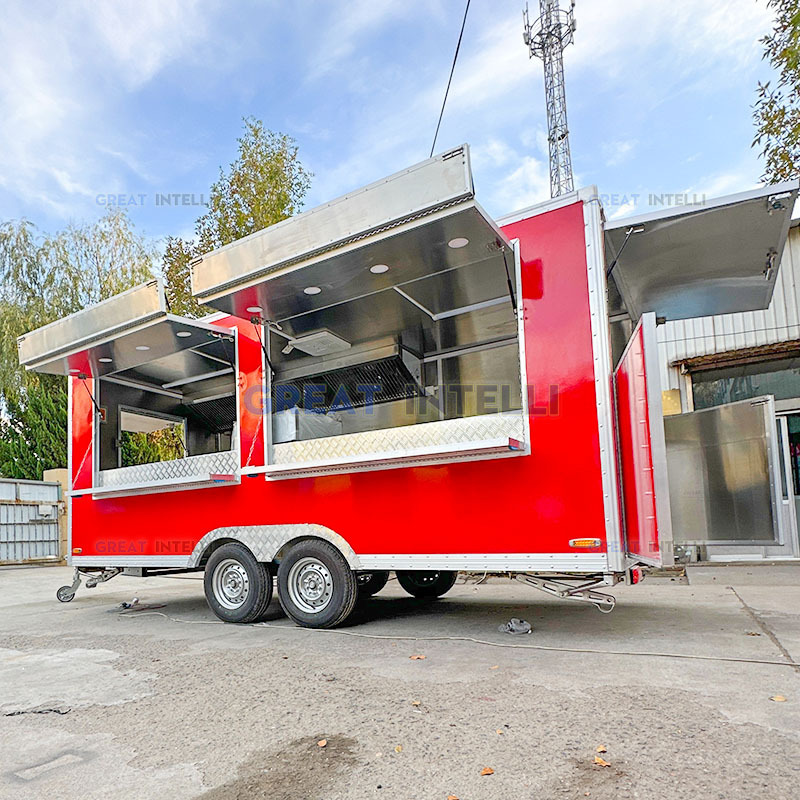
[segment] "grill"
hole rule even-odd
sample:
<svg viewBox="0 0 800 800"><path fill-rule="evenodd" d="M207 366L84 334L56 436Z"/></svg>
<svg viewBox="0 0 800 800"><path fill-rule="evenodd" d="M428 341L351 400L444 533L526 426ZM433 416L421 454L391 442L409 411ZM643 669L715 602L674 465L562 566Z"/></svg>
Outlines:
<svg viewBox="0 0 800 800"><path fill-rule="evenodd" d="M199 421L212 433L223 433L231 431L236 419L237 414L236 399L234 395L205 400L199 400L184 406L187 415Z"/></svg>
<svg viewBox="0 0 800 800"><path fill-rule="evenodd" d="M328 410L346 407L356 408L422 395L423 391L419 383L419 360L407 351L399 349L395 355L297 378L293 380L277 380L273 387L273 406L277 412L297 405L307 409Z"/></svg>

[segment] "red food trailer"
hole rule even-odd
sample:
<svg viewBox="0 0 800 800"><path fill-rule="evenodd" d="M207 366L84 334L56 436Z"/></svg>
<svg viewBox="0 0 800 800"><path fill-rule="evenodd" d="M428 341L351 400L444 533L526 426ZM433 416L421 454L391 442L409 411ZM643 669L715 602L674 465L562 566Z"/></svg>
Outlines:
<svg viewBox="0 0 800 800"><path fill-rule="evenodd" d="M216 312L199 320L172 315L156 280L20 337L20 362L30 369L69 376L70 555L75 581L57 592L60 601L72 600L84 574L88 587L123 573L144 576L204 569L206 597L215 615L229 622L253 622L265 614L274 586L286 614L300 626L329 627L345 622L359 596L380 591L391 570L413 596L438 597L452 587L457 571L505 572L558 597L587 601L608 612L615 598L597 589L639 580L642 567L671 559L670 515L656 349L656 312L649 298L670 303L669 281L688 281L679 269L641 283L629 254L647 247L647 231L662 237L664 225L646 223L623 230L607 225L594 187L559 197L494 222L475 201L467 146L462 146L203 256L192 264L192 293ZM749 280L764 268L760 257L735 274L695 271L695 282ZM624 320L609 318L609 304L627 299L635 311ZM759 292L768 297L775 276L760 276ZM610 300L607 272L620 274Z"/></svg>

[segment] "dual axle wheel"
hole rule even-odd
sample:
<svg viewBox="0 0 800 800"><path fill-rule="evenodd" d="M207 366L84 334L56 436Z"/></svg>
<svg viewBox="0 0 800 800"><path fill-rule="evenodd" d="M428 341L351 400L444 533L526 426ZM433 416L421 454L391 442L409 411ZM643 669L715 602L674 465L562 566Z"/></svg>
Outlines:
<svg viewBox="0 0 800 800"><path fill-rule="evenodd" d="M278 598L285 613L300 626L315 628L332 628L344 622L352 611L358 598L375 594L383 588L388 580L389 572L354 572L339 551L329 543L319 540L304 540L292 546L277 568L277 584ZM211 554L205 567L204 587L207 600L214 613L225 622L252 623L263 618L272 599L273 583L270 567L257 561L245 545L230 543L221 546ZM454 585L456 572L397 572L399 584L413 596L431 598L441 596Z"/></svg>

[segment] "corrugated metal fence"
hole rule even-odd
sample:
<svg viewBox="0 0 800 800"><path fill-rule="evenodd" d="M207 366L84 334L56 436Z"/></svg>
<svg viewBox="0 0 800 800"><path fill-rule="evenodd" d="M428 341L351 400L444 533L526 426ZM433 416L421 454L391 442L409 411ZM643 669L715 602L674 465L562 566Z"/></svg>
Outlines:
<svg viewBox="0 0 800 800"><path fill-rule="evenodd" d="M60 559L60 533L59 524L61 484L47 482L0 479L0 564L12 564L41 561L56 561Z"/></svg>

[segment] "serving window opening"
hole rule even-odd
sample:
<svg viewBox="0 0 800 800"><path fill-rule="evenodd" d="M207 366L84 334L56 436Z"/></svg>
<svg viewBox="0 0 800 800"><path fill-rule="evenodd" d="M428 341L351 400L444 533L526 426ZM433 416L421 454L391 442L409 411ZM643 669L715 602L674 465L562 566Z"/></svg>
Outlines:
<svg viewBox="0 0 800 800"><path fill-rule="evenodd" d="M174 417L144 410L121 407L119 411L119 428L117 440L118 467L136 466L140 464L174 460L189 456L186 444L186 420L180 417Z"/></svg>
<svg viewBox="0 0 800 800"><path fill-rule="evenodd" d="M329 264L327 281L310 309L302 288L312 280L322 283L314 269L305 277L301 269L291 276L291 286L273 285L276 293L296 296L298 303L288 314L266 323L271 379L269 411L271 440L270 463L278 466L329 463L366 456L440 447L469 447L481 442L515 442L520 449L525 440L519 322L504 262L516 267L514 247L507 245L507 254L496 243L494 249L483 248L459 267L438 260L436 248L415 255L440 270L421 275L418 267L406 281L400 264L380 274L382 287L372 291L370 266L379 256L368 251L351 254L339 273ZM350 275L351 270L368 276L361 294Z"/></svg>
<svg viewBox="0 0 800 800"><path fill-rule="evenodd" d="M475 201L467 146L462 146L207 254L192 264L192 288L196 298L223 312L265 324L269 410L266 470L279 477L356 464L359 460L385 462L416 458L525 450L527 424L518 307L519 266L517 249Z"/></svg>
<svg viewBox="0 0 800 800"><path fill-rule="evenodd" d="M234 474L238 466L236 447L237 406L235 373L236 365L236 338L229 332L222 336L187 326L181 329L184 342L193 336L198 343L137 364L132 368L101 376L98 380L98 402L104 410L105 421L100 423L97 435L98 451L97 487L133 487L174 480L208 480L211 474Z"/></svg>

